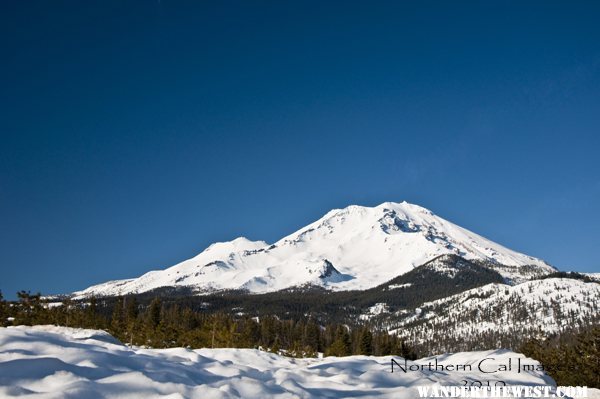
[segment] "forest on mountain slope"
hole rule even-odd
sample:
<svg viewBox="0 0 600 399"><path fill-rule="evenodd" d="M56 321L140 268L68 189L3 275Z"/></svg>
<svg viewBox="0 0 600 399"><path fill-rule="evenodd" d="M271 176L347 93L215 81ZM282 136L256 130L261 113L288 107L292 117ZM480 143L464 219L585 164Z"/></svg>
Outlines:
<svg viewBox="0 0 600 399"><path fill-rule="evenodd" d="M552 314L569 325L557 332L542 334L531 318L533 309L518 296L504 296L502 301L494 303L483 312L475 308L468 312L461 312L458 319L449 318L443 301L427 310L443 317L435 323L422 318L403 326L396 334L389 334L390 328L411 313L405 311L422 307L424 302L446 297L491 283L501 283L502 279L498 273L479 264L456 257L447 257L442 264L426 264L370 290L331 292L321 288L305 287L264 294L251 294L243 292L224 292L193 296L188 292L165 289L130 296L72 300L68 296L47 298L24 291L18 292L18 301L4 301L0 292L0 326L45 324L106 330L126 344L159 348L178 347L201 348L235 347L240 348L258 348L294 357L309 357L321 353L338 356L361 354L370 355L397 355L412 359L447 352L505 348L520 351L550 366L549 374L559 383L565 384L585 380L588 386L599 385L589 370L597 371L598 357L598 326L600 322L600 312L594 311L582 319L583 313L570 310L567 314L561 311L561 303L571 298L562 294L554 301L544 299L539 305L544 315ZM472 331L468 336L454 331L460 325L475 325L482 320L492 322L512 317L522 321L505 331L498 329ZM574 273L557 273L554 277L592 283L588 277ZM384 304L386 308L383 313L370 313L371 307ZM581 370L573 374L557 368L557 364L568 364L570 370ZM587 305L597 308L599 304L588 299ZM414 336L421 329L422 335Z"/></svg>

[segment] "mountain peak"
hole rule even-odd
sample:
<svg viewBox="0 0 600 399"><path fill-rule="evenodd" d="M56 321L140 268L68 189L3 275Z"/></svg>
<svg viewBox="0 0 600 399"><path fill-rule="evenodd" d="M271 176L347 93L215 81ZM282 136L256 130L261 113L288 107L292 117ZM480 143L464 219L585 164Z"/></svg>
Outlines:
<svg viewBox="0 0 600 399"><path fill-rule="evenodd" d="M426 208L416 204L410 203L406 201L403 201L398 203L394 202L384 202L374 208L383 209L401 210L407 213L419 213L424 214L433 215L432 211Z"/></svg>
<svg viewBox="0 0 600 399"><path fill-rule="evenodd" d="M399 202L394 202L388 201L372 207L357 205L350 205L344 208L334 209L324 215L323 219L340 214L360 214L365 215L372 211L374 215L375 213L388 210L401 211L408 217L414 214L420 214L433 215L432 211L422 206L405 201Z"/></svg>
<svg viewBox="0 0 600 399"><path fill-rule="evenodd" d="M221 242L217 242L212 244L201 253L209 251L214 252L231 252L249 250L254 250L259 249L268 245L265 241L253 241L246 238L246 237L241 236L229 241Z"/></svg>
<svg viewBox="0 0 600 399"><path fill-rule="evenodd" d="M252 241L244 237L239 237L231 241L215 243L195 257L164 270L148 273L136 279L99 285L82 292L81 295L118 295L134 292L142 292L165 286L183 286L201 291L232 289L247 289L253 292L265 292L315 283L334 290L367 289L386 282L441 255L452 254L470 260L481 261L498 271L506 280L519 281L530 275L532 267L537 274L552 272L553 268L541 260L513 251L441 218L426 208L406 202L385 202L375 207L354 205L330 211L318 220L270 245L263 241ZM330 277L319 279L322 274Z"/></svg>

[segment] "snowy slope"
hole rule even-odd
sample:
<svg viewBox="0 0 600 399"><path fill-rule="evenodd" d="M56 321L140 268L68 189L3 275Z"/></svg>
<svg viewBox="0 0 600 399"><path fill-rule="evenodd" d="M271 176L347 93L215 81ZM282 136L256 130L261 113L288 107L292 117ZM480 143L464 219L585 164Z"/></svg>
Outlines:
<svg viewBox="0 0 600 399"><path fill-rule="evenodd" d="M490 284L441 299L425 303L410 311L401 311L389 318L400 321L391 324L391 330L417 344L429 341L429 345L440 350L446 347L462 349L471 342L477 342L482 346L509 346L527 338L545 336L600 322L600 283L586 283L579 280L563 278L548 278L540 280L535 280L512 286L501 284ZM484 343L486 338L493 338L493 342Z"/></svg>
<svg viewBox="0 0 600 399"><path fill-rule="evenodd" d="M212 349L192 350L181 348L158 350L125 347L103 331L74 329L49 326L22 327L0 328L0 397L71 398L200 398L345 398L349 397L414 398L418 396L416 385L463 385L462 379L489 381L503 380L514 385L554 385L552 380L538 371L523 372L505 371L489 374L480 373L475 366L473 371L425 371L390 372L390 357L376 357L356 356L341 358L329 357L322 359L294 359L249 349ZM518 357L525 364L539 364L535 361L506 350L460 353L438 356L438 362L447 365L475 364L485 358L494 357L485 364L491 369L507 363L510 357L514 363ZM434 359L428 358L407 363L423 365ZM401 358L393 357L398 363L403 363Z"/></svg>
<svg viewBox="0 0 600 399"><path fill-rule="evenodd" d="M596 281L600 282L600 273L580 273L587 276Z"/></svg>
<svg viewBox="0 0 600 399"><path fill-rule="evenodd" d="M424 208L413 204L388 202L375 207L351 206L330 211L324 217L271 245L261 241L253 242L242 237L230 242L214 244L195 257L162 271L150 272L136 279L108 282L77 293L76 296L102 295L115 295L144 292L161 287L190 287L199 291L230 289L246 289L252 292L267 292L308 284L318 285L335 290L366 289L381 284L418 266L442 254L456 254L468 259L487 261L499 266L498 271L508 279L519 280L555 270L543 261L508 249L443 219Z"/></svg>

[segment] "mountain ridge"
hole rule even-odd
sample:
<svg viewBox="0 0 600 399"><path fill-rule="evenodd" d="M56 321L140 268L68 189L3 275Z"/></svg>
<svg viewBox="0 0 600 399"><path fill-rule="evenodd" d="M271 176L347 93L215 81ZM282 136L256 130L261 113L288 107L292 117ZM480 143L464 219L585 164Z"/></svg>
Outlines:
<svg viewBox="0 0 600 399"><path fill-rule="evenodd" d="M351 205L345 208L331 210L319 219L271 244L239 237L231 241L214 243L199 254L164 270L151 271L138 278L105 282L75 293L74 297L99 296L111 296L145 292L162 287L188 287L199 293L236 289L259 293L275 291L308 284L318 285L331 290L361 290L374 287L411 270L441 255L453 254L466 259L484 262L497 271L508 281L519 282L533 276L546 274L557 270L542 260L509 249L444 219L423 207L407 203L386 202L374 207Z"/></svg>

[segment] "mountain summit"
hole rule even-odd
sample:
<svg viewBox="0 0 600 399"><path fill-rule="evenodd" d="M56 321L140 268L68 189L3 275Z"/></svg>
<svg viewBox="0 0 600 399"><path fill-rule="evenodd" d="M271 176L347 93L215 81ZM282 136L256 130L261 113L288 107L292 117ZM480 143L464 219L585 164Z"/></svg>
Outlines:
<svg viewBox="0 0 600 399"><path fill-rule="evenodd" d="M542 260L513 251L454 224L417 205L406 203L386 202L375 207L351 206L330 211L320 219L270 245L263 241L252 241L242 237L232 241L213 244L196 256L164 270L149 272L135 279L113 281L94 286L73 295L78 296L110 296L144 292L163 287L185 287L197 292L207 292L219 290L240 289L256 292L266 292L301 286L314 285L334 290L367 289L386 282L442 255L453 254L469 260L477 261L497 271L508 281L518 281L533 276L546 274L556 270Z"/></svg>

